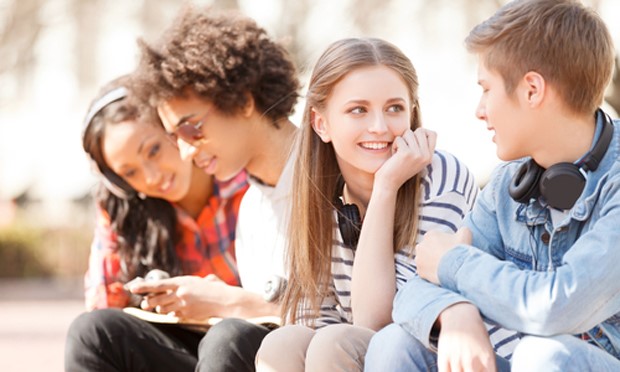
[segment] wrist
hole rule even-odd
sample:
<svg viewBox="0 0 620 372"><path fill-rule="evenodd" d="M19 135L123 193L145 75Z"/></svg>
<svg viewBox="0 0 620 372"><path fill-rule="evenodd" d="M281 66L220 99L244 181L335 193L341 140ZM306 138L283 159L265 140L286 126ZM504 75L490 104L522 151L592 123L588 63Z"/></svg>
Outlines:
<svg viewBox="0 0 620 372"><path fill-rule="evenodd" d="M454 324L459 324L463 322L469 322L474 321L477 319L481 319L479 311L476 306L470 303L466 302L461 302L453 305L449 307L442 311L437 320L435 327L440 328Z"/></svg>

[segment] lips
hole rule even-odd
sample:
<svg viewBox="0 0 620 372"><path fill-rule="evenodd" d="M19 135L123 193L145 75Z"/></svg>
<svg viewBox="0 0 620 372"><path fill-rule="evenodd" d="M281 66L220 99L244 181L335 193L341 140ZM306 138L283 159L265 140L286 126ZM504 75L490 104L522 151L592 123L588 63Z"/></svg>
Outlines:
<svg viewBox="0 0 620 372"><path fill-rule="evenodd" d="M195 164L205 172L209 174L214 174L215 170L217 159L216 157L212 157L210 158L205 158L198 160L195 159Z"/></svg>
<svg viewBox="0 0 620 372"><path fill-rule="evenodd" d="M200 168L206 168L211 162L215 157L213 156L209 156L203 153L201 153L196 156L195 156L193 160L196 166Z"/></svg>
<svg viewBox="0 0 620 372"><path fill-rule="evenodd" d="M171 188L173 184L175 176L173 174L172 176L165 180L159 187L159 191L162 193L167 193Z"/></svg>

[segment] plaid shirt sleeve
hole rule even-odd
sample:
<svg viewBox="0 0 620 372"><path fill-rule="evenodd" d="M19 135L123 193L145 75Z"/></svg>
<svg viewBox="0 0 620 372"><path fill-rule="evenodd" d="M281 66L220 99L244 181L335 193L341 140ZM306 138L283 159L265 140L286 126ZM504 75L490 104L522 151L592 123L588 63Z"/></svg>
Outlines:
<svg viewBox="0 0 620 372"><path fill-rule="evenodd" d="M117 237L110 227L110 221L109 217L105 211L98 207L93 241L91 247L88 270L85 276L85 302L87 310L89 310L112 307L123 307L127 305L129 301L129 295L123 288L123 284L120 280L121 268L119 256L117 250Z"/></svg>
<svg viewBox="0 0 620 372"><path fill-rule="evenodd" d="M248 187L247 175L243 172L227 182L216 182L214 193L201 213L195 221L181 209L177 208L179 219L179 228L182 241L177 246L177 252L181 260L182 270L185 274L203 276L214 274L229 285L239 285L240 281L235 258L235 231L240 203L243 196Z"/></svg>

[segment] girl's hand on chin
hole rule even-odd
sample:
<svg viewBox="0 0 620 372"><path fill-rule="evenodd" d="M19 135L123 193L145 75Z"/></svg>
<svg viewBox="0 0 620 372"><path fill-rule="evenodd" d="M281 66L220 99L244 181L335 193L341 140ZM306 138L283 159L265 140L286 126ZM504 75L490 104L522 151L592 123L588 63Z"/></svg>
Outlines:
<svg viewBox="0 0 620 372"><path fill-rule="evenodd" d="M407 129L402 135L395 138L392 147L392 155L379 169L375 175L375 187L377 186L396 191L409 179L418 173L431 163L436 143L436 132L423 128L419 128L414 131Z"/></svg>

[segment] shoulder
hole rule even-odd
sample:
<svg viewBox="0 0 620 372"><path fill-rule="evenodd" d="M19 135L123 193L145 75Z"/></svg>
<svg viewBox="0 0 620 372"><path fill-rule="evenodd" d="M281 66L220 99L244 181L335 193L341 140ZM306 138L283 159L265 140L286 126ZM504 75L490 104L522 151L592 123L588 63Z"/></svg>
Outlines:
<svg viewBox="0 0 620 372"><path fill-rule="evenodd" d="M421 185L426 199L448 192L455 192L461 194L468 194L477 190L477 185L473 175L464 163L451 153L441 150L436 150L431 163L426 169L426 171L421 181Z"/></svg>

